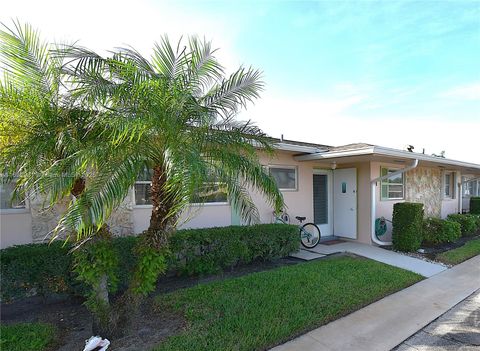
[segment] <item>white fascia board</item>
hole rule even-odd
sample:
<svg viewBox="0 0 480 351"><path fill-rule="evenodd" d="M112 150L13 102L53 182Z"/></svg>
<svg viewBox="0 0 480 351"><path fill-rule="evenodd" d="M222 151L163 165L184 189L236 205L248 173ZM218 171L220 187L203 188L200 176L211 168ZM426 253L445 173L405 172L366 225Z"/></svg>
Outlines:
<svg viewBox="0 0 480 351"><path fill-rule="evenodd" d="M276 143L273 148L284 151L288 151L304 153L314 154L326 152L327 150L319 148L320 147L314 147L302 145L297 145L285 143Z"/></svg>
<svg viewBox="0 0 480 351"><path fill-rule="evenodd" d="M378 146L372 146L360 149L325 152L306 155L294 156L295 160L300 161L304 161L328 159L343 157L367 155L376 155L412 159L417 159L420 161L426 161L448 166L454 166L474 169L480 171L480 164L466 162L443 158L422 154Z"/></svg>
<svg viewBox="0 0 480 351"><path fill-rule="evenodd" d="M399 157L422 160L449 166L455 166L459 167L470 168L480 170L480 164L471 163L444 158L427 155L419 153L414 153L406 151L398 150L390 148L375 146L374 149L374 154L383 155L388 156Z"/></svg>
<svg viewBox="0 0 480 351"><path fill-rule="evenodd" d="M373 154L374 147L373 146L361 149L347 150L335 151L324 152L306 155L294 156L295 160L300 161L318 160L352 156L366 155Z"/></svg>

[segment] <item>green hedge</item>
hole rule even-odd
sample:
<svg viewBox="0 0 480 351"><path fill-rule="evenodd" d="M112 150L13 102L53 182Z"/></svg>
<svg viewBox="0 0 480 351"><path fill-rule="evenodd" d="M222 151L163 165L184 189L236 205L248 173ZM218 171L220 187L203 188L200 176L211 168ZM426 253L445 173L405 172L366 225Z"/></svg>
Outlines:
<svg viewBox="0 0 480 351"><path fill-rule="evenodd" d="M470 214L475 214L480 215L480 197L471 197L470 200Z"/></svg>
<svg viewBox="0 0 480 351"><path fill-rule="evenodd" d="M392 223L393 227L392 232L392 240L394 249L401 251L415 251L420 248L422 241L423 213L424 215L423 204L419 203L413 203L406 202L402 203L395 203L393 209L393 216Z"/></svg>
<svg viewBox="0 0 480 351"><path fill-rule="evenodd" d="M461 237L461 226L458 222L449 221L438 218L431 217L424 219L423 224L423 240L422 244L428 246L436 245L444 243L453 242Z"/></svg>
<svg viewBox="0 0 480 351"><path fill-rule="evenodd" d="M447 216L447 220L459 223L461 226L461 230L462 236L471 236L476 232L479 227L479 224L478 217L474 215L466 214L451 214Z"/></svg>
<svg viewBox="0 0 480 351"><path fill-rule="evenodd" d="M269 260L287 255L298 249L300 240L297 226L278 224L266 224L251 226L238 226L176 231L171 240L171 247L172 255L169 259L169 269L177 271L182 274L201 274L217 272L223 269L241 263L247 263L253 260ZM2 301L38 294L43 295L55 293L65 293L75 295L83 295L86 288L76 280L72 268L72 257L69 253L71 246L58 241L50 244L33 244L16 246L0 250L1 296ZM128 282L130 273L135 263L136 259L133 249L137 241L136 237L130 237L114 238L113 244L120 257L120 263L117 271L120 287L125 288Z"/></svg>
<svg viewBox="0 0 480 351"><path fill-rule="evenodd" d="M300 244L300 238L297 227L292 225L265 224L250 226L234 226L203 229L194 229L178 231L171 241L170 247L175 256L171 265L174 270L190 275L199 274L214 273L241 263L249 263L256 259L269 260L285 256L297 250Z"/></svg>

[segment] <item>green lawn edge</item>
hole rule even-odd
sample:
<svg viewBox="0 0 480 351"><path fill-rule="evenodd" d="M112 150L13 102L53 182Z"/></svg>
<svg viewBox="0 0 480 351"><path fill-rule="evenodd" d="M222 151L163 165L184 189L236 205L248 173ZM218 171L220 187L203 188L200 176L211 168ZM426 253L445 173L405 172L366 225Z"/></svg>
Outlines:
<svg viewBox="0 0 480 351"><path fill-rule="evenodd" d="M155 303L158 310L171 309L184 315L188 324L186 330L177 335L170 337L153 350L160 351L183 350L263 350L287 341L306 332L350 313L423 279L420 275L368 259L356 257L342 256L288 266L213 283L203 284L156 297Z"/></svg>
<svg viewBox="0 0 480 351"><path fill-rule="evenodd" d="M480 239L476 239L468 242L464 245L458 248L438 254L435 258L437 260L447 264L454 265L458 264L467 260L475 256L480 254Z"/></svg>
<svg viewBox="0 0 480 351"><path fill-rule="evenodd" d="M42 351L47 350L52 343L55 337L55 329L52 325L44 323L15 323L17 324L0 325L0 351Z"/></svg>

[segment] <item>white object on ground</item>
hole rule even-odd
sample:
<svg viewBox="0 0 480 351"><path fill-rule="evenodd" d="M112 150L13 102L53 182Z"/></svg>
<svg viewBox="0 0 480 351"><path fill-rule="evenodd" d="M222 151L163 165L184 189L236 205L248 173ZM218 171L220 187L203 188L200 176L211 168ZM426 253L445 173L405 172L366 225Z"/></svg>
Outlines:
<svg viewBox="0 0 480 351"><path fill-rule="evenodd" d="M85 347L82 351L92 351L99 347L101 347L102 348L97 351L106 351L109 345L110 345L110 341L107 339L103 339L99 336L93 336L86 340L85 343Z"/></svg>

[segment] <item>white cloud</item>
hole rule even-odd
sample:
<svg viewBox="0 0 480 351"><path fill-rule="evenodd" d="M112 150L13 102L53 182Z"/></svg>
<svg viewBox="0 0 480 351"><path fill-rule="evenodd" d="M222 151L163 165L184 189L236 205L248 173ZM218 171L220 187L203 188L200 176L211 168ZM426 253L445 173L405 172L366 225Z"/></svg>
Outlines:
<svg viewBox="0 0 480 351"><path fill-rule="evenodd" d="M441 93L439 97L446 98L450 98L464 100L480 100L480 82L474 83L455 87Z"/></svg>
<svg viewBox="0 0 480 351"><path fill-rule="evenodd" d="M278 96L264 96L255 106L242 113L243 118L250 118L266 132L273 137L278 137L282 134L288 139L311 142L335 146L358 142L362 142L400 149L405 149L406 145L414 145L416 151L421 152L424 147L426 154L439 153L445 149L446 157L480 164L480 155L478 151L478 132L480 128L480 123L471 121L448 120L443 116L392 116L386 115L382 118L358 116L354 112L355 107L364 101L364 97L356 95L346 98L334 99L310 98Z"/></svg>

